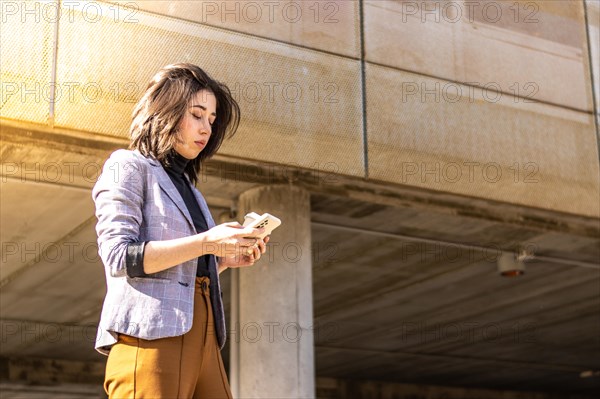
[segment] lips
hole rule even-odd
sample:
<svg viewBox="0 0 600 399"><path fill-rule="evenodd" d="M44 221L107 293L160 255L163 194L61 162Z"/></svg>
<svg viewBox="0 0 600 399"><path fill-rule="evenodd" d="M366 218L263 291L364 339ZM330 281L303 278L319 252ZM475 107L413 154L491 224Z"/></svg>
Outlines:
<svg viewBox="0 0 600 399"><path fill-rule="evenodd" d="M204 147L206 145L206 141L195 141L195 145L196 144L199 146Z"/></svg>

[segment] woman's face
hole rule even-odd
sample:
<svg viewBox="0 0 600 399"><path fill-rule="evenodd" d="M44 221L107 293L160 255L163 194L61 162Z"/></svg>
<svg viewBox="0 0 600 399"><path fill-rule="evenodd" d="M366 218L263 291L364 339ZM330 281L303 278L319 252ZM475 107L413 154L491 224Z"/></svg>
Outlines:
<svg viewBox="0 0 600 399"><path fill-rule="evenodd" d="M174 148L179 154L188 159L195 159L206 146L211 135L212 131L212 125L216 117L216 99L213 93L209 90L203 89L197 93L192 99L179 125L179 136L183 143L175 143Z"/></svg>

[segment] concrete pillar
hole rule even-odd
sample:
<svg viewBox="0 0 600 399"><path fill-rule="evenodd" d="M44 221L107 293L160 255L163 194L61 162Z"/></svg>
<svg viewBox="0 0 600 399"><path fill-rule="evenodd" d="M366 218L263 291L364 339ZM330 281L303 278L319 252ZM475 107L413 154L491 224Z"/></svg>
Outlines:
<svg viewBox="0 0 600 399"><path fill-rule="evenodd" d="M230 375L233 395L237 398L315 398L314 344L313 336L311 236L309 195L307 191L293 186L280 185L256 187L240 195L238 206L238 219L242 219L247 212L270 213L282 220L282 225L273 233L266 253L254 266L232 271L232 314L230 329L231 364Z"/></svg>

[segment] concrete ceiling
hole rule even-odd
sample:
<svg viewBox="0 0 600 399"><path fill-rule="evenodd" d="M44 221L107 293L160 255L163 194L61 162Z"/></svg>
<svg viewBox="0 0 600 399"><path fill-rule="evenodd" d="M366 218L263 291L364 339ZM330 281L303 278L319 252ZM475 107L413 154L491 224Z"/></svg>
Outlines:
<svg viewBox="0 0 600 399"><path fill-rule="evenodd" d="M352 379L374 379L429 384L548 391L572 390L577 391L600 387L598 382L579 379L579 373L590 368L597 368L600 357L600 270L540 262L529 264L525 276L509 279L498 276L495 263L466 255L450 260L439 247L429 247L427 252L407 253L410 243L365 235L346 233L320 227L313 229L313 241L318 242L336 242L337 252L335 261L319 261L314 264L314 297L315 323L325 326L316 340L317 370L319 375ZM390 212L388 218L394 221L394 214Z"/></svg>
<svg viewBox="0 0 600 399"><path fill-rule="evenodd" d="M301 170L291 180L311 191L316 368L317 376L436 385L591 394L600 390L600 378L580 378L580 372L600 369L600 225L596 220L490 203L343 178L327 185L307 179ZM86 165L100 164L118 143L68 135L64 137L38 132L3 128L0 150L3 161L0 204L1 214L2 255L0 308L3 337L0 356L42 357L83 361L105 361L92 347L105 287L103 270L96 251L95 219L90 192L94 180L86 177ZM244 162L219 156L209 164L199 186L211 206L215 217L235 209L235 200L240 193L255 185L285 181L280 175L222 179L228 168L244 168ZM505 279L497 274L495 258L498 249L513 250L525 244L535 249L539 255L583 262L578 265L537 260L528 262L525 276ZM73 175L54 178L49 173L33 172L23 180L22 162L58 163L75 162ZM440 243L409 240L406 236L491 248L489 253ZM224 291L230 289L227 272L223 277Z"/></svg>

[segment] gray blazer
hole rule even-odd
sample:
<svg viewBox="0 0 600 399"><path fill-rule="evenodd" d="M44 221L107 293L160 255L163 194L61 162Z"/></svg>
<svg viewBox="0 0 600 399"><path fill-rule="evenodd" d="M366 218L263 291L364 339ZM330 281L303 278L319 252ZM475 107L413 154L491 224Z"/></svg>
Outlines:
<svg viewBox="0 0 600 399"><path fill-rule="evenodd" d="M95 349L107 356L112 345L117 342L117 332L148 340L181 335L190 330L193 322L193 303L197 262L195 258L163 271L143 277L128 277L125 262L128 243L158 240L168 240L196 234L193 222L183 200L159 161L144 156L138 151L121 149L112 153L105 163L101 174L92 191L92 196L95 203L97 220L98 251L105 268L107 289L97 333ZM219 348L223 348L226 338L226 329L222 298L215 255L209 258L210 290L215 326ZM205 200L199 191L190 183L209 228L215 225Z"/></svg>

